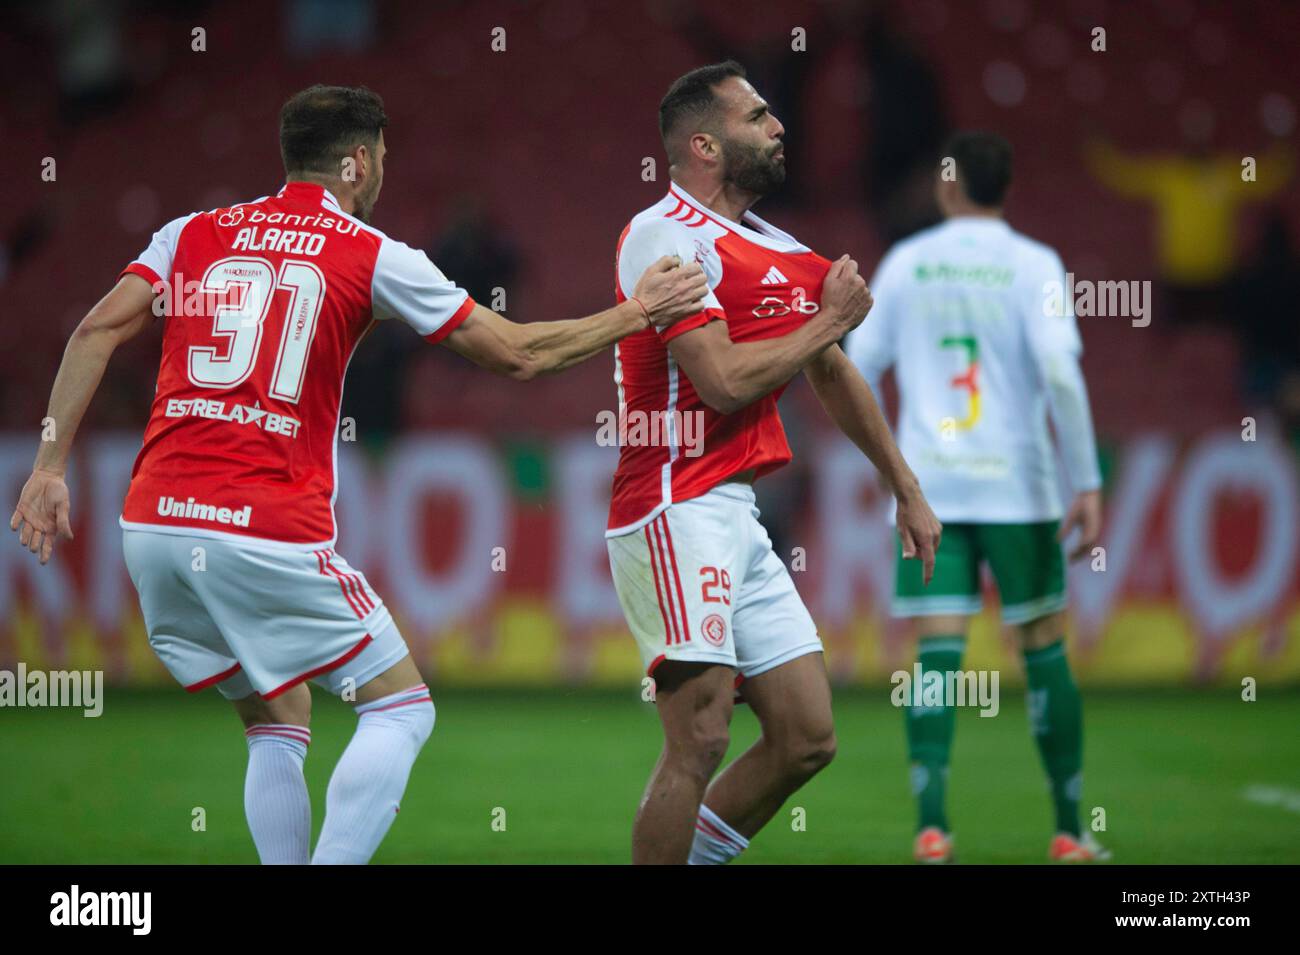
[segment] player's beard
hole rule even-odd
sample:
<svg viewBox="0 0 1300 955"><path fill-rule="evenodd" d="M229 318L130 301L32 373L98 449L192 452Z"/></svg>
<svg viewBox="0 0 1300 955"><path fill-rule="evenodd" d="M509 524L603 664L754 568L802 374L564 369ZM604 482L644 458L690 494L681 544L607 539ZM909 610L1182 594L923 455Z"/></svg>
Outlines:
<svg viewBox="0 0 1300 955"><path fill-rule="evenodd" d="M780 144L768 150L723 140L723 156L726 166L725 180L745 191L760 196L769 195L783 184L786 174L784 163L776 162L775 155L782 148Z"/></svg>

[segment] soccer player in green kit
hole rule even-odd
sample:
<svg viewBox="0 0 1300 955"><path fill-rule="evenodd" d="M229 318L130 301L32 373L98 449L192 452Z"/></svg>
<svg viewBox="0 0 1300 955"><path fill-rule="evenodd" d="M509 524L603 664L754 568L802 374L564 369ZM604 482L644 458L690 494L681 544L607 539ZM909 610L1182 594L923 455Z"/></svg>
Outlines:
<svg viewBox="0 0 1300 955"><path fill-rule="evenodd" d="M992 133L962 133L953 138L945 152L957 176L937 176L935 194L946 221L898 243L884 258L872 283L876 310L848 338L846 351L878 393L881 375L892 365L900 394L899 443L944 529L932 582L925 588L913 562L898 561L892 613L912 619L922 673L959 671L970 618L981 609L980 565L988 565L1000 591L1003 622L1014 630L1023 650L1031 728L1049 780L1056 828L1047 853L1055 861L1095 861L1109 856L1081 826L1082 706L1065 651L1066 588L1063 543L1077 528L1071 559L1090 554L1101 533L1101 483L1086 389L1078 361L1082 348L1072 309L1065 300L1066 274L1056 251L1013 230L1001 215L1011 176L1011 148ZM914 854L920 862L951 862L954 844L945 809L945 791L956 710L947 698L942 705L905 708L912 785L920 811ZM1074 497L1067 510L1060 499L1049 419L1052 423Z"/></svg>

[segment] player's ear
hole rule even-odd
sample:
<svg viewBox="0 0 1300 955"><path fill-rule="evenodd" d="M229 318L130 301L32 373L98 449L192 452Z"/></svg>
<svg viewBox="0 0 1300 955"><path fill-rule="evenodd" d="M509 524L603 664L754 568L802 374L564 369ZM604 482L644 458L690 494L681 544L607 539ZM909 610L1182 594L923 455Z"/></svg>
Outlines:
<svg viewBox="0 0 1300 955"><path fill-rule="evenodd" d="M720 155L719 143L714 137L707 133L700 132L692 135L690 142L691 151L698 157L705 160L717 160Z"/></svg>
<svg viewBox="0 0 1300 955"><path fill-rule="evenodd" d="M358 143L344 160L344 181L356 186L365 181L373 174L374 154L373 150L364 143Z"/></svg>

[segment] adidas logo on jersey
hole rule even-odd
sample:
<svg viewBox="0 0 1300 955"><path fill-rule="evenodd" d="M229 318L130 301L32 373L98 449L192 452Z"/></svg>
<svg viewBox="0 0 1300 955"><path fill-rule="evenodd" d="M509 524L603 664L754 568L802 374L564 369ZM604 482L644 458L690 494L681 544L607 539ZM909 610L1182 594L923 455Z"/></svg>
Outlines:
<svg viewBox="0 0 1300 955"><path fill-rule="evenodd" d="M775 266L772 266L761 280L761 284L768 285L772 285L783 284L789 281L785 275Z"/></svg>

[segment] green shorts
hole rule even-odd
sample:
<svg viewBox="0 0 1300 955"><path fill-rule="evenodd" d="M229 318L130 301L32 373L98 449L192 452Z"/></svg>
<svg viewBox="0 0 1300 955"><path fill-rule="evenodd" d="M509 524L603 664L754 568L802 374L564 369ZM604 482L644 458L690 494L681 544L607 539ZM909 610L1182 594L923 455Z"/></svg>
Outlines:
<svg viewBox="0 0 1300 955"><path fill-rule="evenodd" d="M896 543L896 586L891 612L896 617L978 614L982 607L980 565L988 563L1001 597L1003 622L1012 624L1025 623L1066 607L1065 566L1062 548L1056 537L1059 524L1056 520L1034 523L1012 524L945 523L930 585L924 586L922 562L901 559L901 542Z"/></svg>

